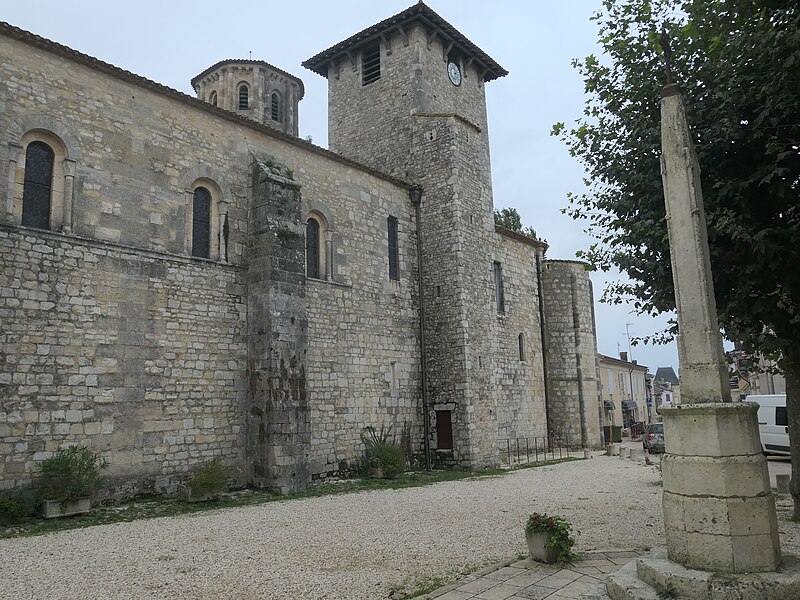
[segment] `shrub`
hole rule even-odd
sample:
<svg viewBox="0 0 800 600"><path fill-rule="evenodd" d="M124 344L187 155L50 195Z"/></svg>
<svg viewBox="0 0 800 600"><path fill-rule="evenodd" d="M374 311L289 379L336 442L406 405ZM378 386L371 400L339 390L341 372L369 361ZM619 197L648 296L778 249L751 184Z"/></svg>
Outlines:
<svg viewBox="0 0 800 600"><path fill-rule="evenodd" d="M83 446L71 446L71 447L59 449L56 454L40 463L40 469L44 478L44 484L43 495L45 499L58 500L63 504L75 501L83 497L92 496L106 479L101 473L109 464L107 459Z"/></svg>
<svg viewBox="0 0 800 600"><path fill-rule="evenodd" d="M529 533L549 533L551 536L546 546L548 548L557 549L559 553L558 563L562 562L572 557L572 548L575 542L574 538L570 535L571 527L570 523L563 517L556 515L550 515L537 513L533 513L528 519L526 523L525 530Z"/></svg>
<svg viewBox="0 0 800 600"><path fill-rule="evenodd" d="M384 477L393 478L403 473L405 469L405 454L399 446L389 441L391 436L391 426L386 428L382 425L379 431L370 425L362 430L361 437L365 445L365 458L368 466L380 468Z"/></svg>
<svg viewBox="0 0 800 600"><path fill-rule="evenodd" d="M11 494L0 495L0 524L8 524L16 522L26 517L34 515L41 501L41 496L40 492L33 490L28 491Z"/></svg>
<svg viewBox="0 0 800 600"><path fill-rule="evenodd" d="M405 469L405 456L401 448L394 444L383 444L376 447L372 454L373 459L377 462L381 469L384 477L393 478L403 473Z"/></svg>
<svg viewBox="0 0 800 600"><path fill-rule="evenodd" d="M198 497L211 496L219 494L227 489L229 476L227 468L222 463L222 457L218 456L210 460L195 465L186 479L186 484L191 490L192 495Z"/></svg>

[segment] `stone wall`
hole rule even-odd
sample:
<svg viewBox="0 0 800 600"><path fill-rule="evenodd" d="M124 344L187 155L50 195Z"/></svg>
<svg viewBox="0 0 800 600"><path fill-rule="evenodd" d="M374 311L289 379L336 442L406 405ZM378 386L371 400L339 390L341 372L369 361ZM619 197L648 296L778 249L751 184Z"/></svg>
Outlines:
<svg viewBox="0 0 800 600"><path fill-rule="evenodd" d="M552 433L560 437L569 436L571 445L579 440L584 447L595 448L601 446L599 381L598 374L592 288L585 264L578 261L546 260L542 274L544 298L546 334L545 345L547 369L549 384L549 425Z"/></svg>
<svg viewBox="0 0 800 600"><path fill-rule="evenodd" d="M494 258L502 265L505 311L496 315L490 364L492 374L491 385L495 395L497 434L500 454L507 446L507 440L512 440L546 436L547 432L545 402L545 393L537 266L537 258L541 258L542 246L502 234L497 234ZM531 448L534 442L530 439Z"/></svg>
<svg viewBox="0 0 800 600"><path fill-rule="evenodd" d="M0 487L26 486L35 475L37 463L65 444L78 443L90 446L112 460L111 475L121 493L173 488L190 464L221 454L230 465L243 466L243 414L246 347L244 343L245 309L239 268L52 233L4 227L0 228L0 390Z"/></svg>
<svg viewBox="0 0 800 600"><path fill-rule="evenodd" d="M315 477L345 475L357 467L364 452L360 434L364 426L391 427L397 443L402 443L417 465L424 460L422 449L423 442L420 369L419 317L418 311L415 219L407 194L399 196L377 188L367 191L354 185L346 188L341 196L328 195L321 201L309 204L309 208L325 216L332 230L333 272L330 280L309 278L306 285L309 327L309 389L313 396L311 408L312 436L312 471ZM398 218L399 280L389 280L387 219L390 215Z"/></svg>
<svg viewBox="0 0 800 600"><path fill-rule="evenodd" d="M9 169L0 179L4 243L0 248L0 297L4 311L0 366L0 445L4 462L3 485L26 485L37 463L65 443L83 442L98 448L111 458L110 475L141 489L172 489L192 464L212 454L222 454L241 481L254 477L259 464L259 485L290 490L288 481L328 475L358 462L362 426L397 419L409 424L410 451L420 453L419 354L415 282L416 240L408 187L301 140L292 139L161 86L62 50L30 45L16 35L0 35L0 163ZM24 150L32 132L56 137L68 167L73 201L71 233L43 232L20 227L14 211L21 208ZM247 372L248 332L297 342L285 346L284 365L305 365L305 398L298 408L284 405L284 417L297 408L305 425L288 432L289 420L272 413L263 430L272 439L256 453L260 425L247 414L254 398ZM337 281L311 283L316 289L303 297L303 225L310 209L329 213ZM197 181L213 190L211 260L190 257L191 189ZM291 233L293 241L270 239L264 249L273 262L258 319L247 288L266 274L258 271L253 233L257 206L264 207L267 231ZM401 280L389 283L386 218L390 213L399 219ZM255 190L251 169L255 155L266 166L272 177L300 190L297 197L274 188ZM289 396L300 391L303 374L288 376ZM265 358L272 341L251 349L251 359ZM271 378L282 369L279 359L265 367ZM292 310L275 316L291 300ZM281 247L291 255L276 257Z"/></svg>

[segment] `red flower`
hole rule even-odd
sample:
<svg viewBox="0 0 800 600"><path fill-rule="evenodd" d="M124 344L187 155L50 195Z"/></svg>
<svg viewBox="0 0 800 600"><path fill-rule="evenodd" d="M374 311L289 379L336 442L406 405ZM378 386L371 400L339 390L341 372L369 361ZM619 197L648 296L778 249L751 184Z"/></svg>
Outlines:
<svg viewBox="0 0 800 600"><path fill-rule="evenodd" d="M547 524L547 527L550 528L554 527L554 523L553 521L549 521Z"/></svg>

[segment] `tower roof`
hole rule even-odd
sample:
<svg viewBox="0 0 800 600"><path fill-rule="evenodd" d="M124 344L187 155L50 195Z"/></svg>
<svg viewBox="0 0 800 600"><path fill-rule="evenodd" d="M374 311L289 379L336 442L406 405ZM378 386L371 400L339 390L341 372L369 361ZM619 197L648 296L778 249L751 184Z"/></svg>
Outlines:
<svg viewBox="0 0 800 600"><path fill-rule="evenodd" d="M452 43L454 48L473 61L483 73L483 80L487 82L508 75L507 71L439 15L420 0L417 4L377 24L367 28L345 40L321 52L302 63L303 66L327 78L328 64L350 51L366 44L394 30L401 29L410 23L422 23L432 33Z"/></svg>
<svg viewBox="0 0 800 600"><path fill-rule="evenodd" d="M244 65L254 67L264 67L280 74L297 83L300 89L300 99L302 99L305 93L303 82L297 77L265 61L248 59L224 59L207 68L191 80L192 87L196 89L196 84L211 73L226 65Z"/></svg>
<svg viewBox="0 0 800 600"><path fill-rule="evenodd" d="M658 380L662 379L672 384L679 384L679 380L672 367L659 367L655 374L655 378Z"/></svg>

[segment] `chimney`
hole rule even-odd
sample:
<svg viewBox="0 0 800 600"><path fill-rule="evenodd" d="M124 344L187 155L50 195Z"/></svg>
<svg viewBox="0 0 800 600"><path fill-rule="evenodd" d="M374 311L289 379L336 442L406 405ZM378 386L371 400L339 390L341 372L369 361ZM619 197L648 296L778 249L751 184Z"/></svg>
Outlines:
<svg viewBox="0 0 800 600"><path fill-rule="evenodd" d="M625 352L621 351L619 354L620 360L625 361L627 362L628 358L628 356L627 352Z"/></svg>

